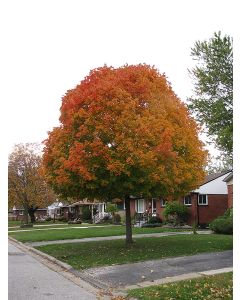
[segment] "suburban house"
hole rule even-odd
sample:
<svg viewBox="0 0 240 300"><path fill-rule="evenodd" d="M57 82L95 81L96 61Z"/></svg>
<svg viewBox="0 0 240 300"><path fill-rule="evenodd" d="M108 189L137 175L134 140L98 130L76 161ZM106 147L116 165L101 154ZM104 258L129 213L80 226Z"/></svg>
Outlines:
<svg viewBox="0 0 240 300"><path fill-rule="evenodd" d="M92 202L87 199L83 199L68 206L68 210L63 211L65 217L69 219L73 219L78 218L83 219L83 213L84 207L86 210L87 208L90 213L90 217L93 221L95 223L99 222L102 218L103 219L106 213L105 212L106 204L102 202L99 202L95 200Z"/></svg>
<svg viewBox="0 0 240 300"><path fill-rule="evenodd" d="M49 217L58 219L61 217L65 218L66 220L83 219L83 212L86 208L89 212L89 216L91 220L95 223L96 223L103 219L106 214L105 212L106 204L102 202L99 202L95 200L92 202L87 199L84 199L68 205L61 202L56 202L52 204L52 205L48 207L48 215Z"/></svg>
<svg viewBox="0 0 240 300"><path fill-rule="evenodd" d="M188 223L191 224L195 222L200 225L206 225L208 224L219 216L223 215L228 208L228 191L226 183L224 180L231 172L230 171L226 172L218 173L206 176L204 183L197 189L191 192L182 199L183 204L188 206L191 212L189 218Z"/></svg>
<svg viewBox="0 0 240 300"><path fill-rule="evenodd" d="M25 220L24 211L24 209L22 208L17 208L14 206L8 219L10 220L23 221ZM44 219L47 215L47 208L38 208L34 213L36 218L39 219Z"/></svg>
<svg viewBox="0 0 240 300"><path fill-rule="evenodd" d="M187 222L190 226L194 223L201 225L206 225L219 216L223 215L227 209L232 205L231 193L228 194L228 188L231 192L231 171L227 171L221 173L213 174L206 176L205 180L199 188L190 192L178 201L181 202L188 207L190 213ZM163 211L166 206L166 201L163 197L148 199L132 197L130 204L131 214L135 219L135 221L147 221L148 216L157 216L164 221ZM125 209L124 200L118 207L121 213ZM229 196L231 200L227 200Z"/></svg>
<svg viewBox="0 0 240 300"><path fill-rule="evenodd" d="M53 220L55 218L58 219L61 215L62 217L62 210L66 207L68 206L62 202L57 201L51 204L51 205L47 207L47 214L49 218L50 216Z"/></svg>

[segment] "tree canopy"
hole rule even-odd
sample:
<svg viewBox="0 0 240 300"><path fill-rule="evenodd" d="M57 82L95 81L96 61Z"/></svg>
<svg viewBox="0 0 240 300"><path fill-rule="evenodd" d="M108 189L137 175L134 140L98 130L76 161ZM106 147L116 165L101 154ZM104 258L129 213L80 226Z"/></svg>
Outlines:
<svg viewBox="0 0 240 300"><path fill-rule="evenodd" d="M153 66L141 65L126 65L119 68L115 68L106 66L92 70L88 76L74 89L67 91L62 101L60 121L61 125L53 129L45 143L43 161L47 180L57 193L71 197L84 198L98 198L109 200L117 197L122 198L132 195L149 197L154 196L163 196L175 198L197 187L203 181L206 158L206 153L202 148L202 143L198 138L198 128L194 119L190 116L186 107L174 93L165 76L160 74Z"/></svg>
<svg viewBox="0 0 240 300"><path fill-rule="evenodd" d="M191 54L192 58L198 63L196 65L190 72L194 82L194 96L188 99L189 101L189 107L201 124L206 126L208 136L214 142L218 149L226 155L228 160L232 158L233 140L233 59L232 38L227 35L222 37L221 32L214 33L214 36L208 40L202 41L197 41L192 49Z"/></svg>
<svg viewBox="0 0 240 300"><path fill-rule="evenodd" d="M9 206L11 207L15 206L18 208L24 208L26 212L31 216L31 221L35 221L34 215L34 211L39 207L43 208L55 200L55 196L52 190L49 188L41 171L42 168L41 157L38 151L38 145L34 144L17 144L12 152L9 157L8 172L8 184Z"/></svg>

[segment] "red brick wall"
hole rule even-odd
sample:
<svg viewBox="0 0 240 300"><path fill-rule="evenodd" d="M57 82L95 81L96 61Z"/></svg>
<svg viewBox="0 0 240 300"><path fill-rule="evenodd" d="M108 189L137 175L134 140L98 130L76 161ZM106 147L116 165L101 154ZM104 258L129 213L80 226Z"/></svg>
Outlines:
<svg viewBox="0 0 240 300"><path fill-rule="evenodd" d="M233 185L231 184L232 185L227 185L228 191L228 208L232 208L233 206Z"/></svg>
<svg viewBox="0 0 240 300"><path fill-rule="evenodd" d="M208 224L213 220L219 216L223 215L228 207L228 196L226 195L208 195L208 205L206 206L198 206L198 193L191 193L192 206L187 206L190 212L189 217L187 221L187 224L192 225L195 223L204 224ZM157 212L162 220L164 220L163 212L164 208L165 207L161 207L161 202L157 200ZM183 202L183 198L179 200L182 204Z"/></svg>
<svg viewBox="0 0 240 300"><path fill-rule="evenodd" d="M223 215L227 209L228 207L228 195L208 195L208 205L206 206L200 206L198 207L199 217L199 224L208 224L219 216Z"/></svg>
<svg viewBox="0 0 240 300"><path fill-rule="evenodd" d="M197 208L198 198L198 194L196 193L192 193L190 194L191 198L191 202L192 204L191 206L187 206L189 211L189 216L187 222L187 224L192 225L195 223L197 224L198 222Z"/></svg>
<svg viewBox="0 0 240 300"><path fill-rule="evenodd" d="M158 217L162 220L164 220L163 212L164 208L164 207L161 206L161 200L159 199L157 199L156 204L156 213L160 216Z"/></svg>
<svg viewBox="0 0 240 300"><path fill-rule="evenodd" d="M208 195L208 206L198 206L198 193L191 193L192 206L187 206L190 212L189 217L187 221L187 224L191 225L195 222L199 224L209 224L213 220L219 216L223 215L227 209L227 208L232 206L232 189L231 191L232 186L228 186L230 190L229 193L230 196L228 201L228 195ZM160 218L164 221L165 219L163 215L164 207L161 206L161 202L159 198L156 203L156 211ZM131 217L135 215L135 200L130 200ZM183 198L178 201L183 202ZM148 200L146 203L148 204Z"/></svg>
<svg viewBox="0 0 240 300"><path fill-rule="evenodd" d="M194 221L197 222L197 209L196 211L197 205L197 194L191 194L192 204L191 206L188 206L189 212L189 217L187 221L187 223L191 225ZM160 219L165 220L163 213L165 208L161 206L161 201L160 198L157 202L156 208L157 212L159 215ZM183 198L182 198L178 201L181 203L183 203Z"/></svg>
<svg viewBox="0 0 240 300"><path fill-rule="evenodd" d="M130 206L131 216L133 217L134 216L136 211L135 210L135 201L136 200L132 199L130 201Z"/></svg>

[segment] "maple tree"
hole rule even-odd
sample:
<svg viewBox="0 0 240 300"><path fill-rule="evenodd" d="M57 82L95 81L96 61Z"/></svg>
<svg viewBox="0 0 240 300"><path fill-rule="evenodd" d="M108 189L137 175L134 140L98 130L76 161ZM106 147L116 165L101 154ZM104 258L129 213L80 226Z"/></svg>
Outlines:
<svg viewBox="0 0 240 300"><path fill-rule="evenodd" d="M28 223L28 213L32 223L35 222L35 218L34 213L39 207L45 207L51 203L56 199L56 196L47 184L44 176L42 172L42 167L41 156L38 151L38 145L29 143L27 144L20 144L16 145L13 151L9 156L8 169L8 194L9 206L15 206L19 208L24 208L25 213L26 223Z"/></svg>
<svg viewBox="0 0 240 300"><path fill-rule="evenodd" d="M126 66L115 68L106 66L92 70L88 76L75 88L66 92L62 100L60 121L61 125L50 132L44 148L43 163L47 180L58 194L73 197L97 198L108 201L116 197L125 199L126 215L126 243L132 242L130 203L131 196L141 197L162 196L174 199L195 188L202 182L204 175L204 166L206 162L206 152L202 149L203 144L198 138L198 128L194 120L189 114L186 107L175 94L166 79L165 75L161 75L155 68L144 64Z"/></svg>

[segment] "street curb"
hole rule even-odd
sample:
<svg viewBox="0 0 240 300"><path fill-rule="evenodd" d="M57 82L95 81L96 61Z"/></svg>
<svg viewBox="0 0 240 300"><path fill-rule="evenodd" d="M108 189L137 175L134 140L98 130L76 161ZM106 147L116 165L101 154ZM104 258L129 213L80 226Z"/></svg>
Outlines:
<svg viewBox="0 0 240 300"><path fill-rule="evenodd" d="M233 272L233 268L224 268L220 269L212 270L198 272L188 273L175 276L171 277L167 277L160 279L159 279L152 281L146 281L132 285L126 286L123 287L118 290L121 291L125 292L132 289L137 289L142 288L159 285L170 283L178 282L179 281L188 280L196 278L201 278L205 276L211 276L224 273Z"/></svg>
<svg viewBox="0 0 240 300"><path fill-rule="evenodd" d="M8 239L12 241L23 248L24 251L24 249L34 253L52 262L57 264L64 269L68 271L70 271L72 268L73 270L72 266L69 265L60 261L53 257L40 251L25 244L11 237L7 237L10 238Z"/></svg>

